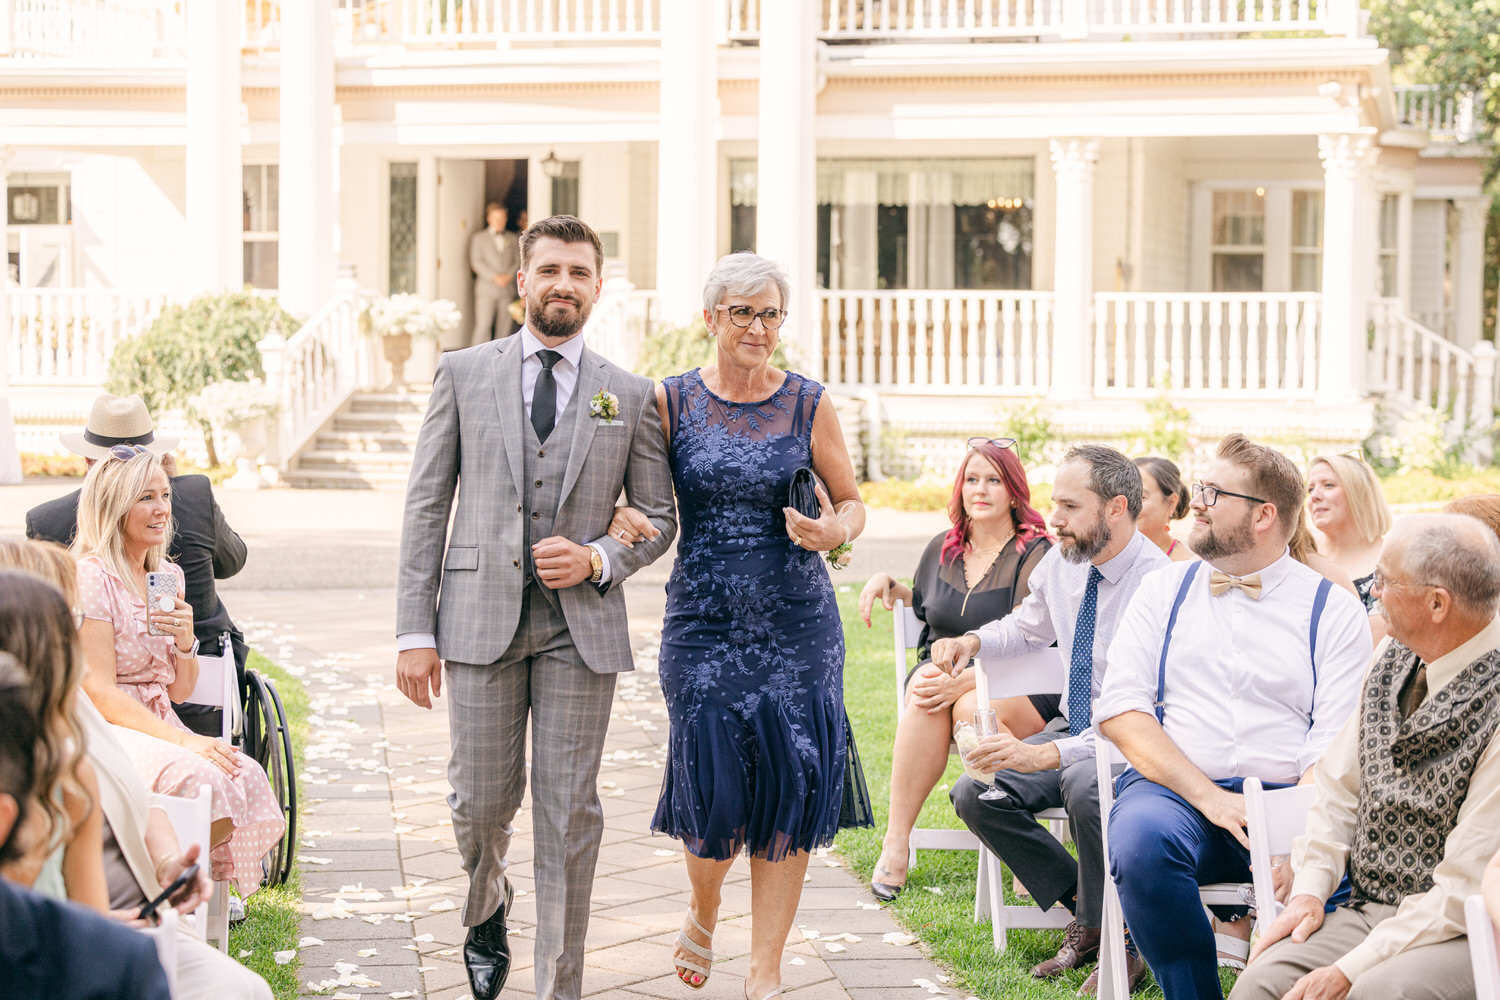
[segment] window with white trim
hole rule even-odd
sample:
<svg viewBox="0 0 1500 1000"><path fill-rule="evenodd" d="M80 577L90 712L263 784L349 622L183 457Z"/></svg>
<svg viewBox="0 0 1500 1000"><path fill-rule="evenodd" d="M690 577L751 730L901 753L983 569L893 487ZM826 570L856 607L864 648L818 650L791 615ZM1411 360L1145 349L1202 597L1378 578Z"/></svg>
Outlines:
<svg viewBox="0 0 1500 1000"><path fill-rule="evenodd" d="M1399 227L1399 194L1382 194L1379 218L1378 295L1389 299L1398 295Z"/></svg>
<svg viewBox="0 0 1500 1000"><path fill-rule="evenodd" d="M1291 290L1295 292L1320 292L1321 286L1323 228L1323 192L1318 190L1298 190L1292 192L1291 271Z"/></svg>
<svg viewBox="0 0 1500 1000"><path fill-rule="evenodd" d="M243 222L242 227L243 262L243 281L246 286L261 289L276 289L278 285L279 170L276 164L244 164L242 175Z"/></svg>
<svg viewBox="0 0 1500 1000"><path fill-rule="evenodd" d="M1217 190L1212 193L1211 264L1212 290L1216 292L1259 292L1265 289L1265 237L1266 223L1265 188L1258 187L1244 190Z"/></svg>

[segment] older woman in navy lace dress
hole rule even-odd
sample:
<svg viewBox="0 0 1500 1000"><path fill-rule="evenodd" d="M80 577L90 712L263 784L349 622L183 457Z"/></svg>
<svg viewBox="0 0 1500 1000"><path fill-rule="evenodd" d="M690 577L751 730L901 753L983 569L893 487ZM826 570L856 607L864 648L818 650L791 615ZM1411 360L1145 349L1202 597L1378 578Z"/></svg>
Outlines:
<svg viewBox="0 0 1500 1000"><path fill-rule="evenodd" d="M721 258L705 285L703 319L717 343L717 363L664 380L657 403L668 437L681 524L677 558L670 580L660 655L660 677L670 717L670 754L652 829L682 840L693 895L673 962L683 983L698 989L707 981L722 883L737 853L749 855L752 899L752 953L745 991L750 1000L779 994L782 951L798 905L810 851L830 843L841 824L869 822L867 802L847 807L851 741L843 700L844 646L841 619L823 555L859 535L866 518L833 404L815 381L771 364L787 310L788 282L775 264L748 252ZM793 473L809 466L828 488L818 487L821 516L809 519L786 507ZM612 529L629 543L640 536L624 509Z"/></svg>

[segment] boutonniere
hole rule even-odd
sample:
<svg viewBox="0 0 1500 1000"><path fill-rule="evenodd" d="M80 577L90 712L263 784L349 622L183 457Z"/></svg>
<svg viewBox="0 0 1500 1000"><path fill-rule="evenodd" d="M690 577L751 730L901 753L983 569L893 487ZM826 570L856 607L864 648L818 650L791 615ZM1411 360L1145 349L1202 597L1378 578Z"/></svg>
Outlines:
<svg viewBox="0 0 1500 1000"><path fill-rule="evenodd" d="M619 414L619 401L616 395L602 389L590 399L589 410L590 416L597 419L614 420Z"/></svg>

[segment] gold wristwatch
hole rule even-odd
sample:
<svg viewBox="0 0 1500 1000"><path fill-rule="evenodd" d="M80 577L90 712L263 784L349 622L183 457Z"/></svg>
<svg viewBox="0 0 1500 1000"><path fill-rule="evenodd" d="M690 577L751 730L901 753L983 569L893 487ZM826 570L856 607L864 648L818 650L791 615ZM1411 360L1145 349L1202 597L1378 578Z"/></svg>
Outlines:
<svg viewBox="0 0 1500 1000"><path fill-rule="evenodd" d="M598 549L590 546L590 561L591 573L590 582L598 584L601 580L603 571L603 557Z"/></svg>

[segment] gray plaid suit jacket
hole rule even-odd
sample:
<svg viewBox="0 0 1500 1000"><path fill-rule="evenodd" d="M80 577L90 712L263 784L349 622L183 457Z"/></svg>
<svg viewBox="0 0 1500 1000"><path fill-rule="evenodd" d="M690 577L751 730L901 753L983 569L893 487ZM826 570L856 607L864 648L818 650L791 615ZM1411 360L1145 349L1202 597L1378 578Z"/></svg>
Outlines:
<svg viewBox="0 0 1500 1000"><path fill-rule="evenodd" d="M513 337L442 355L436 372L430 406L420 430L406 497L398 579L397 633L434 632L440 658L485 665L501 659L518 628L526 577L523 466L525 412L521 388L522 337ZM665 440L650 380L622 370L585 347L571 406L584 406L603 389L619 397L619 416L610 423L581 411L575 425L554 533L581 544L598 540L609 556L611 579L604 588L586 582L557 592L575 646L587 667L601 674L633 669L621 582L663 554L675 537L677 521ZM606 533L621 491L662 532L656 539L625 547ZM456 490L458 507L448 530Z"/></svg>

